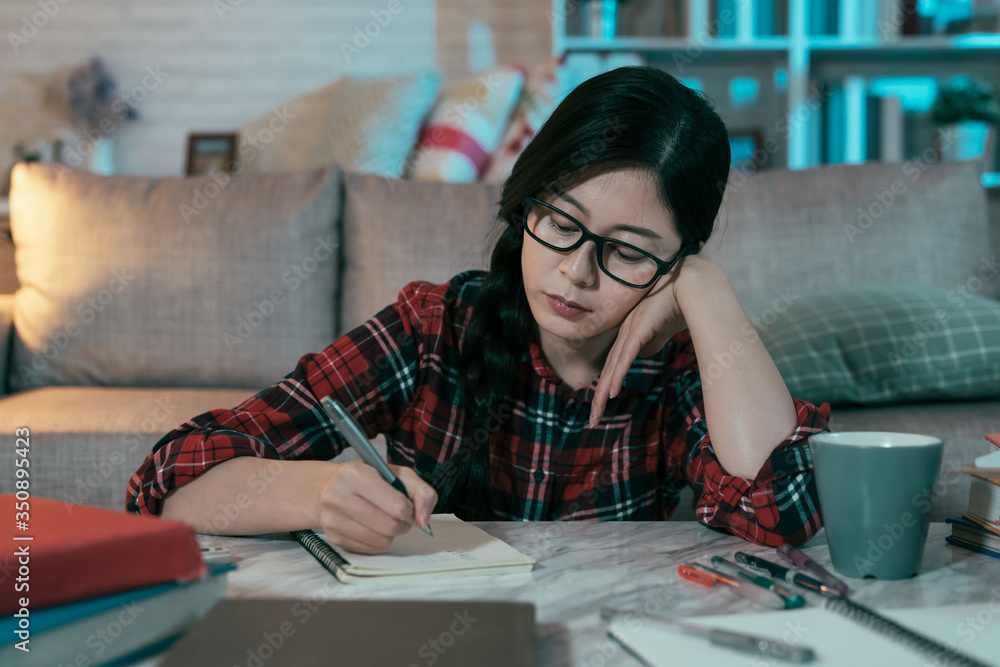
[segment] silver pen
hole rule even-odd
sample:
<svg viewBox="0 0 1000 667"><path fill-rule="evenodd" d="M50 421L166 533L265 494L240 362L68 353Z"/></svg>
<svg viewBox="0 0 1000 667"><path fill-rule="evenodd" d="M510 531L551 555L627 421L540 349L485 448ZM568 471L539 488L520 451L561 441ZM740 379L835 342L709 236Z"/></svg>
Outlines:
<svg viewBox="0 0 1000 667"><path fill-rule="evenodd" d="M320 403L326 413L333 422L335 427L344 437L348 444L356 450L362 461L376 469L382 478L407 498L412 501L403 484L392 472L387 463L381 458L357 423L340 403L327 396L320 399ZM428 535L433 536L430 526L418 525Z"/></svg>
<svg viewBox="0 0 1000 667"><path fill-rule="evenodd" d="M812 662L815 658L814 649L802 646L793 646L781 640L766 638L729 630L709 627L663 618L643 616L632 619L642 622L647 622L687 634L704 638L714 645L761 656L765 658L799 663ZM624 612L614 609L606 608L601 611L601 618L608 623L619 618L626 620L632 612ZM609 627L608 634L636 657L636 650L628 644L627 637ZM649 663L644 659L640 659L645 664Z"/></svg>

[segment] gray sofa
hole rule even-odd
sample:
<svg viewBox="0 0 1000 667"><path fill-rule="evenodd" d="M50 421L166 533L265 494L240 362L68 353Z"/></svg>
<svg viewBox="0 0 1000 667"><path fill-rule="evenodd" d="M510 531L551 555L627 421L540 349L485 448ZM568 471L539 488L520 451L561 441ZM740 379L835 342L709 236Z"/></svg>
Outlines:
<svg viewBox="0 0 1000 667"><path fill-rule="evenodd" d="M182 178L102 177L45 164L19 165L13 173L10 239L0 251L0 284L19 288L15 294L0 296L0 432L12 442L16 428L29 428L32 494L123 510L127 479L160 436L197 413L236 405L291 370L300 355L318 349L393 301L400 286L415 278L441 282L463 269L484 267L491 244L497 185L418 182L344 173L334 166L299 172ZM923 358L938 344L956 345L946 329L974 306L981 321L996 307L1000 278L983 267L998 254L998 234L991 230L977 164L920 165L919 172L901 165L869 164L732 176L715 235L704 252L724 266L795 396L833 403L833 430L890 430L933 434L945 438L944 468L962 464L987 451L984 433L1000 431L1000 363L992 350L951 351L964 384ZM932 521L961 512L967 503L967 476L943 474L932 499ZM892 318L903 331L888 342L864 327L847 332L864 305L881 325ZM900 299L911 295L939 297L882 317ZM703 373L723 374L729 359L701 360ZM850 357L860 349L880 370L861 369ZM13 447L0 448L0 470L12 471ZM13 474L0 475L0 493L13 491ZM675 518L694 517L684 501ZM807 347L821 338L835 350ZM850 336L872 336L859 349Z"/></svg>

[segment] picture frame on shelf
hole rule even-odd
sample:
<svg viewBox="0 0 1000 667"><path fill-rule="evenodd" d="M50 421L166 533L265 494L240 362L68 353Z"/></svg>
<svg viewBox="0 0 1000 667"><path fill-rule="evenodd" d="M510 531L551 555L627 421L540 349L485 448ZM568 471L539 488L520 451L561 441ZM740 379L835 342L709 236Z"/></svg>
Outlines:
<svg viewBox="0 0 1000 667"><path fill-rule="evenodd" d="M191 176L204 175L216 172L232 173L237 169L235 164L237 137L236 133L190 133L188 137L187 154L185 169L185 174Z"/></svg>

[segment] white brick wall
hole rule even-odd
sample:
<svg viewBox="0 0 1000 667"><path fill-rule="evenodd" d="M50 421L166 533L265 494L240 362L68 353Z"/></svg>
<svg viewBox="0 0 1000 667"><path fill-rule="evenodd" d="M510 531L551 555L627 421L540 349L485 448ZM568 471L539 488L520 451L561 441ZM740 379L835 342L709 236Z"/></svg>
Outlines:
<svg viewBox="0 0 1000 667"><path fill-rule="evenodd" d="M397 0L399 11L378 33L362 51L347 61L339 45L353 41L357 29L374 20L371 12L385 11L391 0L177 0L160 3L155 0L0 0L0 170L13 162L13 146L18 140L51 139L66 123L43 109L41 83L59 70L83 63L92 55L100 55L119 84L119 92L136 101L141 119L113 131L118 172L151 175L181 174L189 131L230 131L288 99L347 74L373 76L432 68L439 62L436 0ZM162 75L159 80L148 74L158 68ZM35 23L43 26L32 35Z"/></svg>

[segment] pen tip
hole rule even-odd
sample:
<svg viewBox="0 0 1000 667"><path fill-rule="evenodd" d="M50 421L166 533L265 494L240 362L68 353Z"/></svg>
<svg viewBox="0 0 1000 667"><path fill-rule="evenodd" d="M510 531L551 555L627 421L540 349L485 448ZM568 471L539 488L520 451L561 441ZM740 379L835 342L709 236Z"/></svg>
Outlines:
<svg viewBox="0 0 1000 667"><path fill-rule="evenodd" d="M431 527L428 525L424 526L420 526L428 535L432 537L434 536Z"/></svg>

